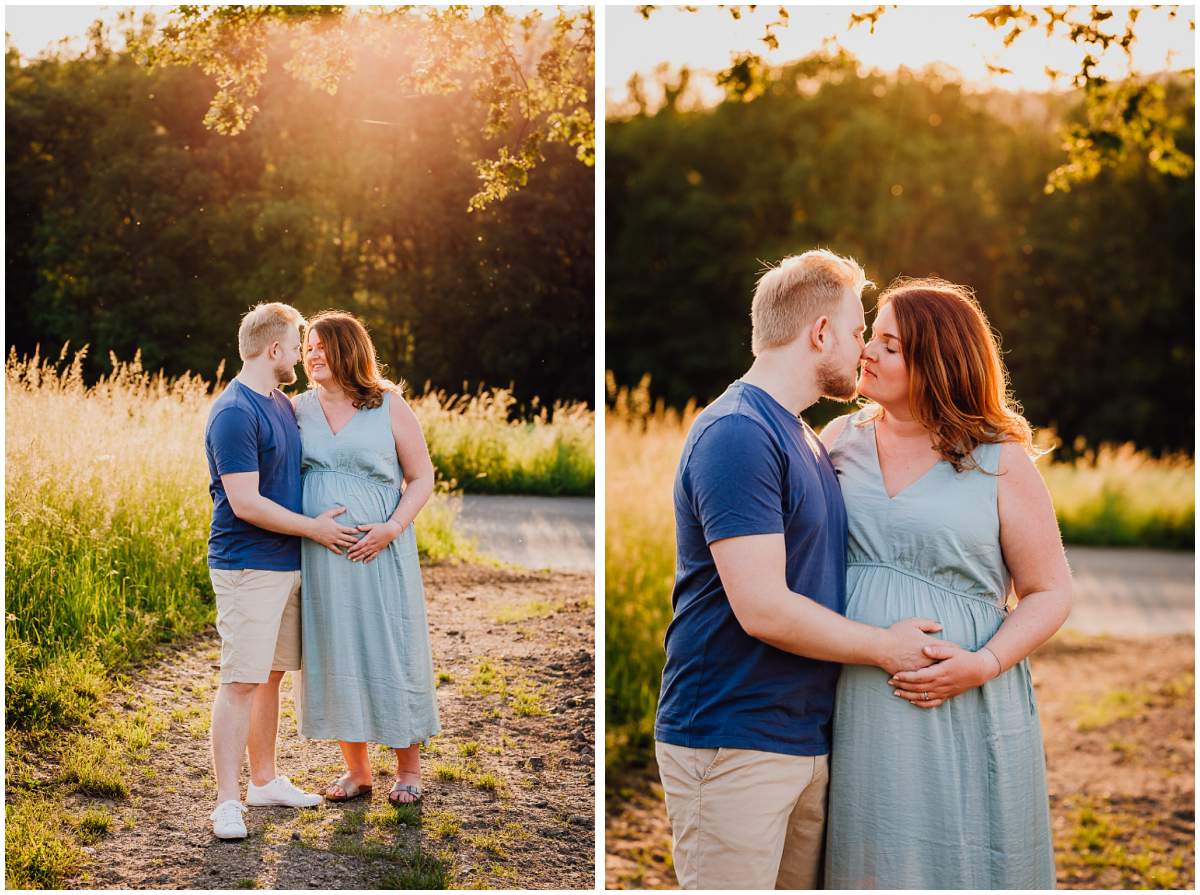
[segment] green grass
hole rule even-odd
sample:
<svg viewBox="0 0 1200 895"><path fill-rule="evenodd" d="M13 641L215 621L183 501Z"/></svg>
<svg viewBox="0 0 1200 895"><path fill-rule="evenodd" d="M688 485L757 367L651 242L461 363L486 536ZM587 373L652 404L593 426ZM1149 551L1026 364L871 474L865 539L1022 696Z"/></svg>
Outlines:
<svg viewBox="0 0 1200 895"><path fill-rule="evenodd" d="M606 762L609 772L645 761L652 755L653 724L665 655L662 641L671 616L671 593L676 572L672 488L682 444L699 409L693 404L679 412L651 402L646 380L636 389L617 389L609 378L610 405L605 420L606 482L605 486ZM1114 546L1131 545L1191 549L1194 537L1194 461L1185 457L1153 458L1127 445L1086 453L1074 464L1055 464L1049 455L1037 464L1047 482L1066 543Z"/></svg>
<svg viewBox="0 0 1200 895"><path fill-rule="evenodd" d="M487 493L591 496L594 492L595 470L595 414L584 404L556 404L552 409L535 405L529 419L512 421L515 399L507 389L493 389L472 395L450 396L442 392L428 393L411 401L429 444L430 455L441 479L456 483L465 493Z"/></svg>
<svg viewBox="0 0 1200 895"><path fill-rule="evenodd" d="M447 811L432 811L425 814L422 819L422 828L431 835L438 839L445 839L457 837L461 834L461 822L451 813Z"/></svg>
<svg viewBox="0 0 1200 895"><path fill-rule="evenodd" d="M84 856L74 838L63 822L64 816L58 806L51 802L38 798L29 798L18 802L8 801L5 807L5 867L6 889L42 889L61 888L65 880L81 867Z"/></svg>
<svg viewBox="0 0 1200 895"><path fill-rule="evenodd" d="M449 888L452 882L452 871L447 861L418 849L416 853L406 856L399 865L386 871L381 877L378 883L379 889L403 889L436 890Z"/></svg>
<svg viewBox="0 0 1200 895"><path fill-rule="evenodd" d="M510 672L501 664L492 660L482 659L477 662L475 669L465 688L466 692L483 696L496 695L506 702L517 716L536 717L548 714L544 702L549 692L547 686L535 684L523 676L510 680Z"/></svg>
<svg viewBox="0 0 1200 895"><path fill-rule="evenodd" d="M1120 721L1169 707L1172 703L1189 702L1194 698L1195 675L1189 672L1175 678L1158 688L1117 689L1108 691L1096 698L1076 704L1074 714L1078 729L1083 732L1089 732L1103 728Z"/></svg>
<svg viewBox="0 0 1200 895"><path fill-rule="evenodd" d="M125 756L112 748L107 738L72 733L67 739L62 758L62 780L80 794L104 798L121 799L129 796L128 780L131 770Z"/></svg>
<svg viewBox="0 0 1200 895"><path fill-rule="evenodd" d="M476 760L468 759L462 764L443 762L434 762L430 767L435 779L445 782L463 782L478 789L494 793L498 795L508 791L504 782L496 773L489 771L483 771Z"/></svg>
<svg viewBox="0 0 1200 895"><path fill-rule="evenodd" d="M1107 726L1121 720L1135 717L1145 711L1153 696L1148 692L1138 692L1126 690L1114 690L1105 693L1097 699L1083 703L1076 708L1076 717L1078 728L1081 732L1090 732Z"/></svg>
<svg viewBox="0 0 1200 895"><path fill-rule="evenodd" d="M97 808L89 808L75 820L75 826L82 841L88 844L93 844L109 834L112 828L112 817L107 811Z"/></svg>
<svg viewBox="0 0 1200 895"><path fill-rule="evenodd" d="M1066 826L1055 833L1056 864L1073 879L1073 887L1136 889L1162 889L1185 888L1190 881L1186 863L1192 847L1177 842L1171 832L1138 815L1113 806L1104 798L1083 796L1074 798L1066 814Z"/></svg>

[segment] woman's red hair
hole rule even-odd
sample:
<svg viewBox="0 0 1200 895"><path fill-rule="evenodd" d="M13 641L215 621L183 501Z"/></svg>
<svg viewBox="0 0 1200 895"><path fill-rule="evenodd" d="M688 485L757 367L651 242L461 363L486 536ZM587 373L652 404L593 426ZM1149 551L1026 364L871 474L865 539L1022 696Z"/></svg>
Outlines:
<svg viewBox="0 0 1200 895"><path fill-rule="evenodd" d="M354 407L376 408L382 404L384 391L398 391L397 387L382 376L372 341L364 325L351 314L339 311L325 311L308 320L307 331L317 330L323 347L327 365L336 384L349 396ZM305 366L307 371L309 347L305 338Z"/></svg>
<svg viewBox="0 0 1200 895"><path fill-rule="evenodd" d="M877 310L890 305L896 319L903 357L909 372L909 406L912 414L932 435L934 449L959 472L977 467L971 454L979 444L1012 441L1034 454L1032 431L1011 394L1007 372L1002 362L998 339L969 287L953 284L937 278L898 278L880 295Z"/></svg>

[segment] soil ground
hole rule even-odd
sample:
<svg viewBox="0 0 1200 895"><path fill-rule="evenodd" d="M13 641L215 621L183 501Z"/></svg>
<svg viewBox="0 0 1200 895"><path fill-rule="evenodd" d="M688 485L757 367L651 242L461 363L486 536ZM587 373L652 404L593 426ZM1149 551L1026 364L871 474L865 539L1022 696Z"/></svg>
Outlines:
<svg viewBox="0 0 1200 895"><path fill-rule="evenodd" d="M129 781L131 797L119 801L66 795L74 811L99 806L115 818L111 832L87 850L87 864L67 887L140 889L482 887L509 888L591 888L594 883L594 606L592 575L566 572L540 573L448 564L424 568L442 731L422 754L424 798L420 811L396 812L385 803L395 759L386 751L371 747L377 782L371 799L307 809L253 808L246 814L249 837L239 842L214 839L208 817L216 798L209 757L208 720L216 681L217 638L211 631L137 671L108 712L156 711L171 719ZM289 678L285 679L277 768L304 790L320 791L341 772L341 755L336 743L298 739Z"/></svg>
<svg viewBox="0 0 1200 895"><path fill-rule="evenodd" d="M1121 639L1065 633L1051 640L1031 658L1046 750L1052 826L1059 888L1100 889L1141 888L1186 889L1195 888L1194 638L1189 635ZM669 888L677 885L671 865L671 839L655 767L632 770L606 785L606 888Z"/></svg>

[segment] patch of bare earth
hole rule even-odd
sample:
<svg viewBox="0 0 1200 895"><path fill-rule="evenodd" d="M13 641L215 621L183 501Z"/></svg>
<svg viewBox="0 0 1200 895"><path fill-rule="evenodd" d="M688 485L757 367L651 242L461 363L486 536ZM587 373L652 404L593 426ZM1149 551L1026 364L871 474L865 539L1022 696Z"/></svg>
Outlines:
<svg viewBox="0 0 1200 895"><path fill-rule="evenodd" d="M208 817L216 798L209 760L208 719L217 678L218 641L211 632L138 671L111 713L151 709L170 720L149 750L150 759L134 771L128 799L114 800L68 796L78 810L101 805L115 818L111 832L88 849L88 866L68 884L74 887L208 889L228 888L355 889L414 887L588 888L594 883L594 654L592 576L578 573L540 573L450 565L424 568L442 731L422 755L424 801L420 811L397 812L385 803L395 764L389 753L372 746L377 781L371 799L307 809L250 808L247 840L215 840ZM277 769L305 790L320 791L341 772L337 743L298 739L288 677L285 682Z"/></svg>
<svg viewBox="0 0 1200 895"><path fill-rule="evenodd" d="M1193 889L1195 885L1194 690L1194 638L1188 635L1140 639L1086 638L1062 633L1031 657L1046 750L1052 823L1059 888L1123 888ZM671 842L657 771L652 765L606 782L606 888L671 888L677 885L670 862Z"/></svg>

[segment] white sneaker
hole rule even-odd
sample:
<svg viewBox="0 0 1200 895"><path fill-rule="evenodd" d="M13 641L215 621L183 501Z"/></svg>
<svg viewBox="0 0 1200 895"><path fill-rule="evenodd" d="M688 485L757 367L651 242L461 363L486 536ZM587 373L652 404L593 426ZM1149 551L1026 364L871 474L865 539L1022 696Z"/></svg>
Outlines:
<svg viewBox="0 0 1200 895"><path fill-rule="evenodd" d="M247 837L247 831L242 816L247 809L242 803L236 800L227 800L216 807L210 816L213 823L213 832L216 837L222 839L238 839Z"/></svg>
<svg viewBox="0 0 1200 895"><path fill-rule="evenodd" d="M250 782L247 789L247 805L257 807L268 806L313 807L324 801L322 795L305 792L294 786L286 776L278 776L264 786L257 786Z"/></svg>

